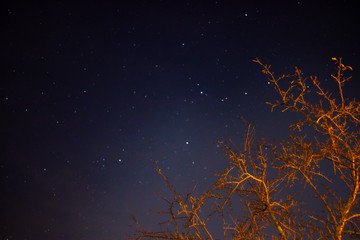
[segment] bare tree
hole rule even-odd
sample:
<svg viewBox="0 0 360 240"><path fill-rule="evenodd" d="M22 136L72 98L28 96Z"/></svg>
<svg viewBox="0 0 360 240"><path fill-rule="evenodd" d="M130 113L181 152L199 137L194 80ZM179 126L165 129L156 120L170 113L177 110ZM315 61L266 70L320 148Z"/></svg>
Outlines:
<svg viewBox="0 0 360 240"><path fill-rule="evenodd" d="M215 239L213 233L220 229L224 239L341 239L360 238L359 174L360 162L360 104L355 100L345 99L342 86L351 78L344 76L344 71L353 69L343 64L341 59L332 58L336 64L336 73L331 75L337 87L337 95L333 95L324 89L316 77L305 78L300 69L296 68L293 74L276 77L268 65L261 63L257 58L253 61L259 65L279 96L278 100L269 104L272 110L280 107L282 112L291 111L298 113L299 120L289 126L290 132L288 140L270 144L264 140L254 141L254 128L249 124L243 147L239 150L231 140L227 143L219 141L229 161L226 169L217 175L217 180L205 193L195 194L195 189L184 195L179 194L157 166L157 170L173 194L172 200L163 198L168 206L167 211L158 213L169 215L168 220L160 225L160 230L154 231L144 230L134 217L136 228L134 235L127 239L178 239L183 240L198 239ZM209 229L208 222L212 219L219 221L219 229ZM302 193L296 194L302 189Z"/></svg>

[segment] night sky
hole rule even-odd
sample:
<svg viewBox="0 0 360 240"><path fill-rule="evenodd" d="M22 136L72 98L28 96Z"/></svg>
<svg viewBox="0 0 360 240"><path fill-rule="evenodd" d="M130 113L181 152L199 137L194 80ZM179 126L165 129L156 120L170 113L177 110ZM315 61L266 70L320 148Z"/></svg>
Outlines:
<svg viewBox="0 0 360 240"><path fill-rule="evenodd" d="M164 183L155 170L155 160L181 193L198 183L199 192L214 180L212 171L220 172L227 161L215 141L231 139L241 146L246 128L241 117L255 125L257 137L265 137L269 140L280 139L288 134L287 124L295 118L293 114L270 113L270 107L264 102L275 99L276 94L259 67L251 61L256 58L273 66L273 71L279 74L292 72L295 66L300 67L306 76L317 75L325 87L332 87L330 75L334 70L333 57L342 57L345 64L353 67L353 79L345 89L347 97L357 97L360 90L359 78L360 62L359 8L349 1L170 1L133 1L73 4L59 1L50 1L46 4L22 4L11 1L2 7L2 73L0 89L2 147L0 159L0 239L55 239L82 239L86 240L109 239L122 239L131 232L131 213L146 227L154 227L157 219L148 209L165 209L164 202L155 194L155 190L167 194Z"/></svg>

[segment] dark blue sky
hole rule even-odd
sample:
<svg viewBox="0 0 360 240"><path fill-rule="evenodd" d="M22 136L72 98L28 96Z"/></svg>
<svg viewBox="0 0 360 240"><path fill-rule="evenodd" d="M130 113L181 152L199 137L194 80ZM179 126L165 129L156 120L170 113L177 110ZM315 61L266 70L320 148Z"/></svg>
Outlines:
<svg viewBox="0 0 360 240"><path fill-rule="evenodd" d="M223 153L214 141L231 138L240 145L246 128L240 120L242 116L256 127L257 136L264 136L270 140L281 138L287 135L287 124L293 115L272 114L265 102L275 98L275 93L258 66L251 61L256 57L273 66L276 73L291 73L294 66L300 67L306 75L318 75L324 86L331 87L329 74L335 69L330 57L343 57L345 64L352 66L354 79L345 90L349 97L357 97L360 89L359 79L360 55L358 30L359 14L351 1L290 1L197 1L126 1L76 4L58 1L45 4L22 4L11 0L2 11L2 77L0 90L2 150L0 165L0 213L0 239L123 239L123 235L131 233L129 226L132 221L129 213L133 213L144 226L153 226L154 218L147 214L149 209L160 209L163 204L154 193L154 188L164 191L163 182L154 170L155 160L181 192L198 182L201 190L211 183L212 170L219 172L226 162Z"/></svg>

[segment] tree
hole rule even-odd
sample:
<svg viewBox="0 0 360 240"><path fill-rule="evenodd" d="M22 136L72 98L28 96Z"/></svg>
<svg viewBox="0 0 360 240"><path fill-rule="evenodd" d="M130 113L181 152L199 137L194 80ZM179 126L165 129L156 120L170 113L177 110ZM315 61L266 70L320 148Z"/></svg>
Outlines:
<svg viewBox="0 0 360 240"><path fill-rule="evenodd" d="M337 95L331 94L322 87L317 77L304 78L300 69L296 68L293 74L276 77L268 65L264 64L257 59L253 61L259 65L278 95L278 100L269 104L272 111L278 107L284 112L292 111L298 114L299 120L289 126L290 132L288 140L269 144L264 140L254 141L254 128L249 124L243 148L239 150L231 140L227 143L219 141L218 143L223 149L228 160L228 168L216 175L217 179L207 192L195 195L195 189L184 195L179 194L159 167L156 168L173 194L173 199L164 199L168 207L167 211L158 213L169 215L168 221L162 225L159 231L145 231L134 217L136 228L135 234L127 239L178 239L182 240L199 239L215 239L208 223L212 219L219 219L224 239L337 239L360 238L359 172L360 162L360 104L355 100L346 99L343 94L343 86L351 77L345 77L344 72L353 68L343 65L342 59L333 58L336 66L336 73L331 75L337 87ZM310 203L319 202L321 209L312 209ZM296 194L295 189L305 189L305 194Z"/></svg>

